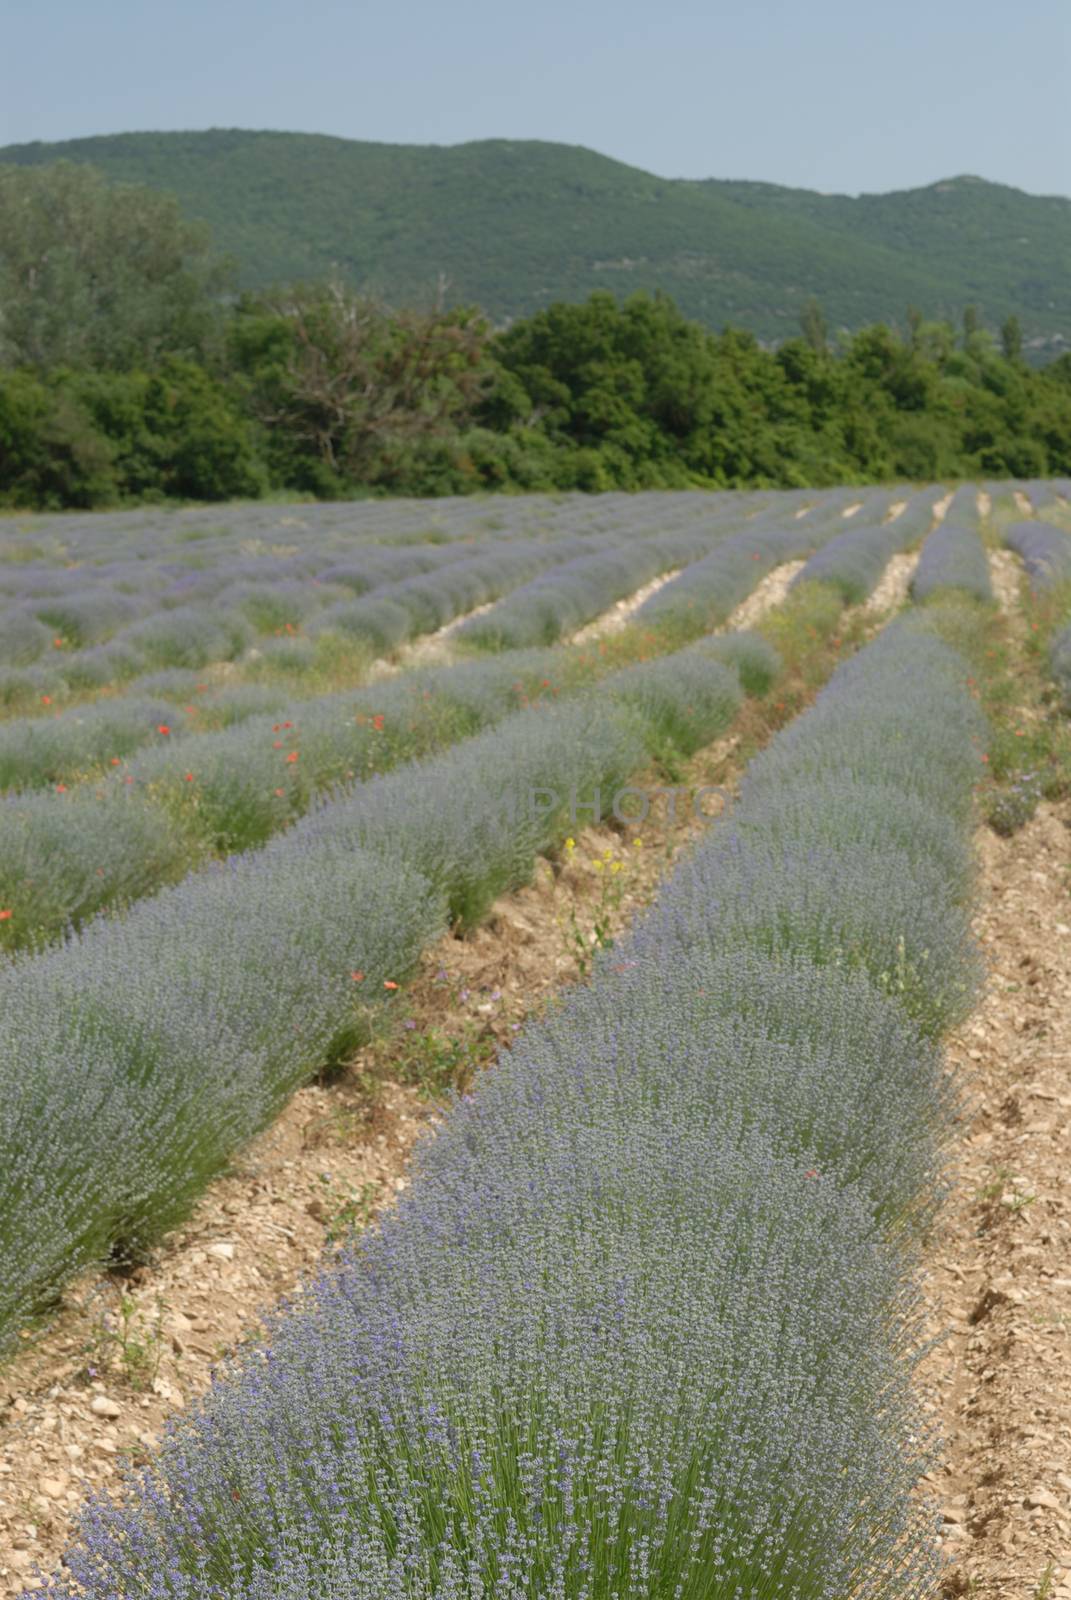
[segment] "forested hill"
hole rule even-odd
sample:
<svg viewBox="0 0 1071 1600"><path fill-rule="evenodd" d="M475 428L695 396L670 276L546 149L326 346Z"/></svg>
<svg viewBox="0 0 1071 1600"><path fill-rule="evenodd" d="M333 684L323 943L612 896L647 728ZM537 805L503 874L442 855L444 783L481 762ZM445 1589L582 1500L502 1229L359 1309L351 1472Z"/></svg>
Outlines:
<svg viewBox="0 0 1071 1600"><path fill-rule="evenodd" d="M1071 344L1071 203L963 176L906 192L848 198L757 183L663 179L581 148L536 141L489 140L452 147L398 146L282 132L216 131L132 134L2 148L0 161L35 165L61 159L91 162L113 179L143 183L176 193L188 215L208 221L218 247L236 258L245 285L339 275L396 303L431 300L442 276L454 300L480 303L497 321L525 315L555 300L584 298L594 288L667 290L687 314L717 328L731 322L771 341L795 334L802 305L816 295L831 326L855 328L880 320L902 323L909 304L931 317L957 318L969 303L992 329L1013 313L1022 323L1028 350L1055 352Z"/></svg>

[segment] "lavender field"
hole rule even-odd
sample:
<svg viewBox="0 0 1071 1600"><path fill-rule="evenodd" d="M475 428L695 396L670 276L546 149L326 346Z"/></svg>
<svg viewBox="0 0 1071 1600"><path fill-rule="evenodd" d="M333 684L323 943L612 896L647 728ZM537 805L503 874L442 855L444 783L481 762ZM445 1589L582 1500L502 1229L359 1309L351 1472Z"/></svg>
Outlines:
<svg viewBox="0 0 1071 1600"><path fill-rule="evenodd" d="M343 1077L442 941L494 940L512 901L541 872L554 877L594 818L627 848L662 849L647 794L696 783L710 751L724 750L730 804L693 833L611 935L595 921L578 981L526 1018L496 1059L460 1068L390 1207L348 1222L292 1304L256 1308L269 1330L240 1348L119 1479L86 1471L58 1510L28 1524L11 1489L49 1459L0 1442L0 1581L63 1598L202 1600L611 1600L937 1596L946 1580L941 1511L931 1489L945 1447L920 1372L933 1331L924 1273L971 1096L944 1049L980 1002L975 828L1059 798L1057 770L1071 689L1071 484L1030 483L712 494L694 492L247 507L3 519L0 524L0 1371L16 1397L26 1360L94 1281L151 1275L222 1175L306 1085ZM86 1395L105 1397L98 1370L85 1366Z"/></svg>

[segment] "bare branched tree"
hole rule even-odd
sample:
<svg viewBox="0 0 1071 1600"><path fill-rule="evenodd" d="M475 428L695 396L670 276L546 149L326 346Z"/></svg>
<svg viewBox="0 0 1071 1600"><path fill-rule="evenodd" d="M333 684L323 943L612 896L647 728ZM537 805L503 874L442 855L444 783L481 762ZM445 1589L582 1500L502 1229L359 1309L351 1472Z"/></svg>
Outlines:
<svg viewBox="0 0 1071 1600"><path fill-rule="evenodd" d="M288 356L269 393L262 397L261 414L265 424L283 426L307 440L330 467L364 479L375 475L376 467L397 450L420 440L447 434L468 419L490 380L485 353L490 331L483 318L467 310L394 310L335 281L269 297L265 308L288 324L290 335Z"/></svg>

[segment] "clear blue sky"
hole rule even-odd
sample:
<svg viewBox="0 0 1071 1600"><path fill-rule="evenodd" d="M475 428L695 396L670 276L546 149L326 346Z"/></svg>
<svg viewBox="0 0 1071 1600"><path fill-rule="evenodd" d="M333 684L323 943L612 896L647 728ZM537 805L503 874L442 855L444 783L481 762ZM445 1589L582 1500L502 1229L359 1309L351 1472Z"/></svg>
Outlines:
<svg viewBox="0 0 1071 1600"><path fill-rule="evenodd" d="M245 127L314 131L371 140L449 144L484 137L532 137L582 144L666 176L753 178L850 193L908 187L968 171L1038 192L1071 194L1071 0L739 0L527 0L377 0L168 0L0 0L0 144L142 129Z"/></svg>

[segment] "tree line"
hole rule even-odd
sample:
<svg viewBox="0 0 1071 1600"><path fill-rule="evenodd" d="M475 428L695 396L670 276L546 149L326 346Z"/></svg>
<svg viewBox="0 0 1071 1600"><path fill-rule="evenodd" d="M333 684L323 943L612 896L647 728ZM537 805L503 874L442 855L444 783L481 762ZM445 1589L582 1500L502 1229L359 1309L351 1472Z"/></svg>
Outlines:
<svg viewBox="0 0 1071 1600"><path fill-rule="evenodd" d="M970 306L959 329L908 307L903 330L881 324L832 338L814 301L802 307L799 334L770 350L739 329L716 333L686 318L666 295L593 295L581 304L558 303L499 331L474 307L389 308L334 281L241 295L204 230L184 219L174 199L149 189L110 185L90 167L59 164L40 168L0 168L0 504L30 507L87 507L164 499L215 500L285 491L322 498L368 493L451 494L475 491L798 485L1071 474L1071 354L1038 369L1025 364L1014 317L993 338Z"/></svg>

